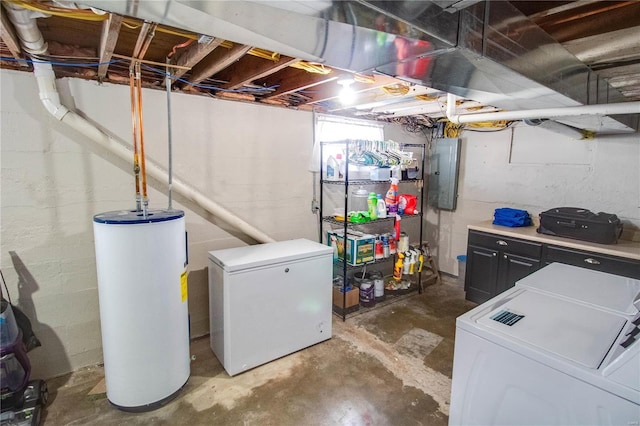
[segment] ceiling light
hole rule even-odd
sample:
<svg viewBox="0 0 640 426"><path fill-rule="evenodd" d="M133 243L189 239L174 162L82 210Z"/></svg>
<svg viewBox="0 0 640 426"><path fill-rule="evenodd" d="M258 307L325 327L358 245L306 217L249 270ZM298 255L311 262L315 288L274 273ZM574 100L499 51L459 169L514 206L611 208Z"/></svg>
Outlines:
<svg viewBox="0 0 640 426"><path fill-rule="evenodd" d="M344 105L349 105L353 103L355 99L355 91L350 87L355 81L351 78L344 78L337 81L338 84L342 86L342 88L339 94L339 98L340 102Z"/></svg>

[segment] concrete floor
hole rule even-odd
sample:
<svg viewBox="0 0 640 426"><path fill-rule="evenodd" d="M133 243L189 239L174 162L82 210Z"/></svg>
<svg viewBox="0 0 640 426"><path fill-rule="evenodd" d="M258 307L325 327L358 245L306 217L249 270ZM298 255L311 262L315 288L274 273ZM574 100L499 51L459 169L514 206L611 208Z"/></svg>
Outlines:
<svg viewBox="0 0 640 426"><path fill-rule="evenodd" d="M443 284L428 286L422 295L415 295L344 321L334 317L332 339L230 378L210 350L208 337L195 340L191 346L192 356L191 376L186 386L175 400L155 411L138 414L126 413L111 407L102 388L104 373L100 366L91 367L48 381L51 397L43 417L45 425L96 424L147 424L196 425L200 424L291 425L446 425L448 421L455 325L455 318L476 305L464 300L464 293L454 280L445 277Z"/></svg>

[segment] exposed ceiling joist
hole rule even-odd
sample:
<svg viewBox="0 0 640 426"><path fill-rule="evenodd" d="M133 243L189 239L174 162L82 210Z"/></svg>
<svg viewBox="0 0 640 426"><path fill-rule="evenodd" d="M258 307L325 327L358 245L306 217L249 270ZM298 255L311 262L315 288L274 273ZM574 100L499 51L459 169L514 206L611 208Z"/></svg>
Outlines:
<svg viewBox="0 0 640 426"><path fill-rule="evenodd" d="M604 1L601 6L592 11L564 16L560 15L550 17L550 19L541 19L533 21L546 31L554 38L561 43L568 41L632 27L637 27L640 20L640 2L635 1L627 2L608 2Z"/></svg>
<svg viewBox="0 0 640 426"><path fill-rule="evenodd" d="M108 68L113 55L118 38L123 18L119 15L113 14L109 14L108 19L103 22L102 32L101 36L99 52L99 64L97 77L100 82L106 77Z"/></svg>
<svg viewBox="0 0 640 426"><path fill-rule="evenodd" d="M223 88L233 90L241 87L252 82L269 76L285 68L294 63L299 62L299 59L286 56L281 56L279 60L274 62L267 61L263 59L248 56L250 64L245 63L237 70L233 70L234 72L230 73L232 76L227 84L223 86Z"/></svg>
<svg viewBox="0 0 640 426"><path fill-rule="evenodd" d="M13 25L8 21L7 14L3 11L0 15L0 36L12 55L16 59L24 59L20 46L20 42L14 30ZM18 61L19 64L24 67L28 67L27 63L23 61Z"/></svg>
<svg viewBox="0 0 640 426"><path fill-rule="evenodd" d="M178 66L192 68L212 52L221 44L224 42L224 39L218 38L214 38L209 41L204 43L197 42L190 45L172 59L171 63ZM187 69L176 69L174 74L175 78L181 78L187 71Z"/></svg>
<svg viewBox="0 0 640 426"><path fill-rule="evenodd" d="M220 55L215 55L216 51L209 55L193 67L190 82L196 84L209 77L212 76L231 65L247 53L253 46L237 44L230 49L224 52Z"/></svg>
<svg viewBox="0 0 640 426"><path fill-rule="evenodd" d="M269 96L262 99L266 100L270 100L277 97L306 89L332 81L336 80L338 77L333 74L316 74L292 68L289 68L278 74L278 81L271 81L264 83L268 86L278 85L278 89Z"/></svg>

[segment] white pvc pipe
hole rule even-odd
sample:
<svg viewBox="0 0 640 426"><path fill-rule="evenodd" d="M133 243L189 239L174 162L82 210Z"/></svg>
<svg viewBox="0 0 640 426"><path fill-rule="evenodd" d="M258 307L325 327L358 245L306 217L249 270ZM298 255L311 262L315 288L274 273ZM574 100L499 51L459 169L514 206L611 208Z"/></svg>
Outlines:
<svg viewBox="0 0 640 426"><path fill-rule="evenodd" d="M125 161L130 161L133 153L90 122L61 104L55 81L55 75L50 64L33 62L34 72L40 93L40 98L47 111L57 119L73 128L88 138ZM180 195L189 200L221 220L231 225L257 241L263 243L276 241L274 239L241 219L201 193L180 180L173 177L173 189ZM35 22L28 10L15 6L10 3L3 3L7 8L11 20L15 25L20 41L29 40L32 51L43 54L47 52L47 47ZM159 181L167 181L167 175L165 171L156 165L149 163L146 167L146 171L150 176Z"/></svg>
<svg viewBox="0 0 640 426"><path fill-rule="evenodd" d="M527 110L457 115L455 113L455 106L456 96L452 94L448 94L446 111L447 117L451 122L456 124L471 123L487 121L513 120L549 118L554 118L587 115L605 115L628 114L640 114L640 101L605 104L577 106Z"/></svg>
<svg viewBox="0 0 640 426"><path fill-rule="evenodd" d="M218 218L240 230L257 241L264 243L267 242L274 242L275 240L266 234L241 219L201 193L180 180L174 177L172 184L172 189L180 195L196 204ZM125 161L130 161L133 153L126 147L122 145L107 135L88 121L72 111L68 112L61 121L78 131L90 139ZM165 171L152 163L147 163L146 170L147 174L157 180L162 182L167 180L167 175Z"/></svg>

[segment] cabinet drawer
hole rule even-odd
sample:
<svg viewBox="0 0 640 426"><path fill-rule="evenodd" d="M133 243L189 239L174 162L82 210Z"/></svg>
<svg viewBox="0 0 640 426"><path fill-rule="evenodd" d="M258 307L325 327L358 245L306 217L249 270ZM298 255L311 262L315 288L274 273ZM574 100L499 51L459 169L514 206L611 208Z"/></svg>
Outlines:
<svg viewBox="0 0 640 426"><path fill-rule="evenodd" d="M562 247L548 245L546 248L545 260L547 263L554 262L558 262L614 274L633 278L640 279L640 262L626 259L618 257L608 256L591 252L570 249Z"/></svg>
<svg viewBox="0 0 640 426"><path fill-rule="evenodd" d="M511 253L537 259L541 259L542 244L528 241L505 237L494 234L490 234L474 231L469 231L469 244Z"/></svg>

